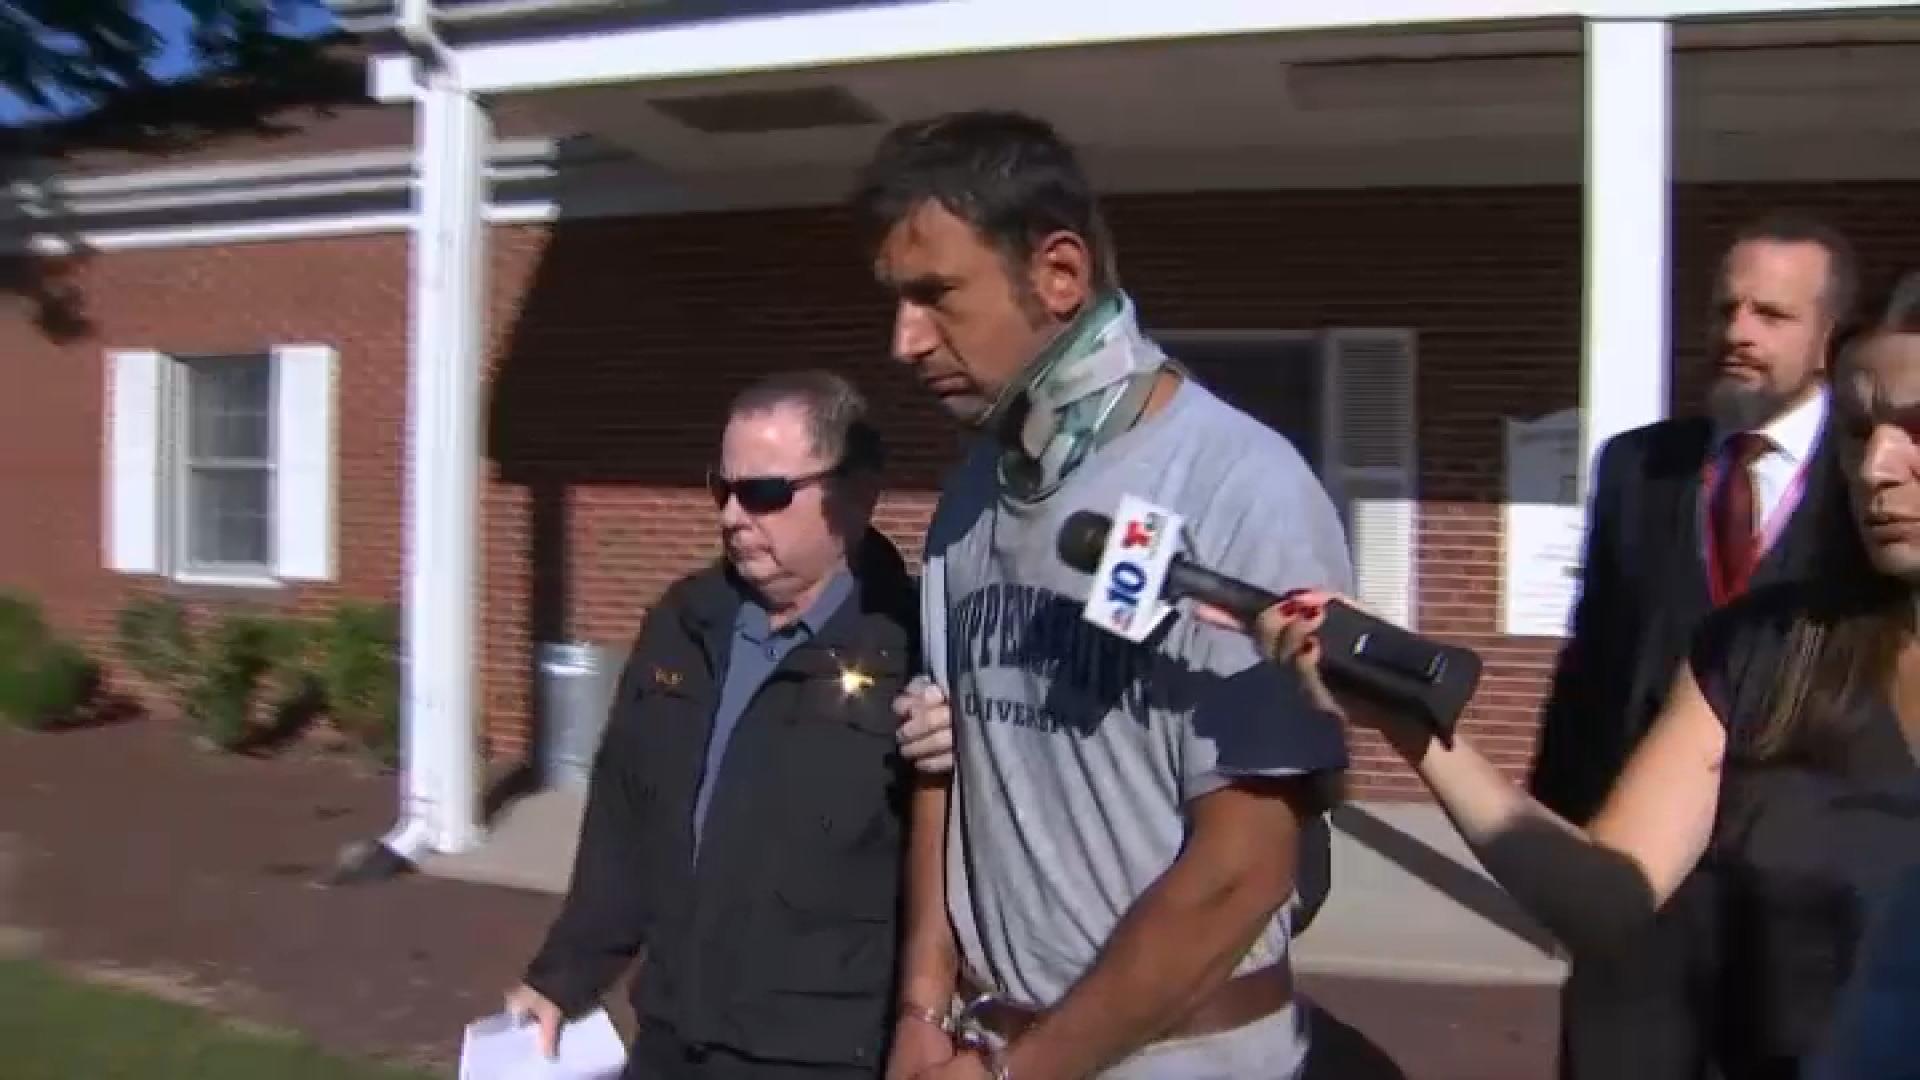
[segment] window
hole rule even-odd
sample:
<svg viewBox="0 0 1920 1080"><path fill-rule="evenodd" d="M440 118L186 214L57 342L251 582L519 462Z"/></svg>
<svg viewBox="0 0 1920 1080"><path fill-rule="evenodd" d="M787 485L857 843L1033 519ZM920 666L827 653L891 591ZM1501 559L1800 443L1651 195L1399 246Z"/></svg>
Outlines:
<svg viewBox="0 0 1920 1080"><path fill-rule="evenodd" d="M1353 557L1358 597L1371 611L1411 629L1416 611L1415 557L1417 492L1414 334L1402 329L1341 329L1318 331L1188 331L1158 335L1164 347L1214 392L1288 438L1321 478L1343 516Z"/></svg>
<svg viewBox="0 0 1920 1080"><path fill-rule="evenodd" d="M178 534L179 570L189 574L271 577L272 557L272 509L274 480L273 367L271 355L258 356L193 358L177 361L177 416L173 430L185 433L178 443L180 468L171 508Z"/></svg>
<svg viewBox="0 0 1920 1080"><path fill-rule="evenodd" d="M1268 333L1204 332L1166 335L1162 345L1212 391L1289 439L1317 473L1324 470L1324 395L1323 349L1319 336L1310 332L1274 332Z"/></svg>
<svg viewBox="0 0 1920 1080"><path fill-rule="evenodd" d="M270 584L283 580L331 580L333 573L335 354L327 346L285 346L254 355L172 355L140 350L115 351L108 357L107 506L107 564L114 569L213 584Z"/></svg>

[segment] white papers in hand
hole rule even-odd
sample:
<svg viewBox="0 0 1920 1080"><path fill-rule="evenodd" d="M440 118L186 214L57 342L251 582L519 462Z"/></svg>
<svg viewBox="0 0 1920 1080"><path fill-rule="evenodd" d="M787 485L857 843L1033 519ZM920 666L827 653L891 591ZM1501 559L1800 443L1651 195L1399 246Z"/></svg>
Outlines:
<svg viewBox="0 0 1920 1080"><path fill-rule="evenodd" d="M540 1051L537 1024L509 1012L477 1020L465 1028L459 1066L459 1080L617 1080L625 1064L625 1048L605 1009L600 1009L564 1025L559 1036L557 1057L549 1059Z"/></svg>

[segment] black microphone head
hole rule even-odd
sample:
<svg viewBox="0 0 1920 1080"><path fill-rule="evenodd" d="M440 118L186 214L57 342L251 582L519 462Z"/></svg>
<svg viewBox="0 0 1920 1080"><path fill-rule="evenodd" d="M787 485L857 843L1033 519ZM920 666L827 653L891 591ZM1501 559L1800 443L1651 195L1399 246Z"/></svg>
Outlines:
<svg viewBox="0 0 1920 1080"><path fill-rule="evenodd" d="M1062 525L1057 540L1057 554L1064 564L1083 573L1092 574L1097 570L1113 523L1111 517L1096 512L1083 510L1071 514Z"/></svg>

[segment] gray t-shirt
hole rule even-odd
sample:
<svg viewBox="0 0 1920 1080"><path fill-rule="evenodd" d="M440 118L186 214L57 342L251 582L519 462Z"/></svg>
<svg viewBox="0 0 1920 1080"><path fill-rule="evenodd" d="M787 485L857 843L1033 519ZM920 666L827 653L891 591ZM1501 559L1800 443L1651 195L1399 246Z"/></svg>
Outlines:
<svg viewBox="0 0 1920 1080"><path fill-rule="evenodd" d="M1092 964L1122 915L1172 863L1183 845L1187 802L1223 787L1233 776L1335 773L1346 767L1346 746L1338 722L1304 703L1289 673L1261 662L1247 638L1200 623L1183 611L1145 647L1105 633L1080 617L1090 579L1062 564L1054 551L1061 522L1080 509L1112 515L1122 495L1133 493L1187 518L1190 556L1202 565L1276 592L1307 586L1351 592L1353 571L1336 509L1306 463L1285 438L1188 380L1164 407L1090 457L1043 503L1023 504L1000 496L992 451L980 447L947 479L926 548L944 563L944 595L927 598L945 609L945 668L957 739L956 802L948 833L948 902L965 967L1019 1003L1054 1005ZM1160 1044L1107 1075L1292 1077L1304 1053L1302 1022L1289 1012L1222 1036ZM1237 969L1245 973L1285 960L1289 919L1278 918Z"/></svg>

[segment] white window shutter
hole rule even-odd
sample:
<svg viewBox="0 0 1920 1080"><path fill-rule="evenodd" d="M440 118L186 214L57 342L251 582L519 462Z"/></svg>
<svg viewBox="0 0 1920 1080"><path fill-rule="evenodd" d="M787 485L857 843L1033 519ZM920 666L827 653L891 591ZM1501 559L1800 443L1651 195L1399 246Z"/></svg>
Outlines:
<svg viewBox="0 0 1920 1080"><path fill-rule="evenodd" d="M106 354L105 522L104 552L107 568L129 574L157 574L162 568L163 441L166 424L165 396L167 357L161 353L143 350L118 350Z"/></svg>
<svg viewBox="0 0 1920 1080"><path fill-rule="evenodd" d="M332 347L321 345L294 345L274 349L275 377L274 429L275 433L275 574L286 580L326 581L335 578L336 510L337 353Z"/></svg>
<svg viewBox="0 0 1920 1080"><path fill-rule="evenodd" d="M1417 609L1416 554L1417 445L1416 386L1416 335L1405 329L1338 329L1325 334L1328 410L1326 452L1328 483L1345 517L1355 567L1357 600L1370 611L1405 628L1414 629Z"/></svg>

